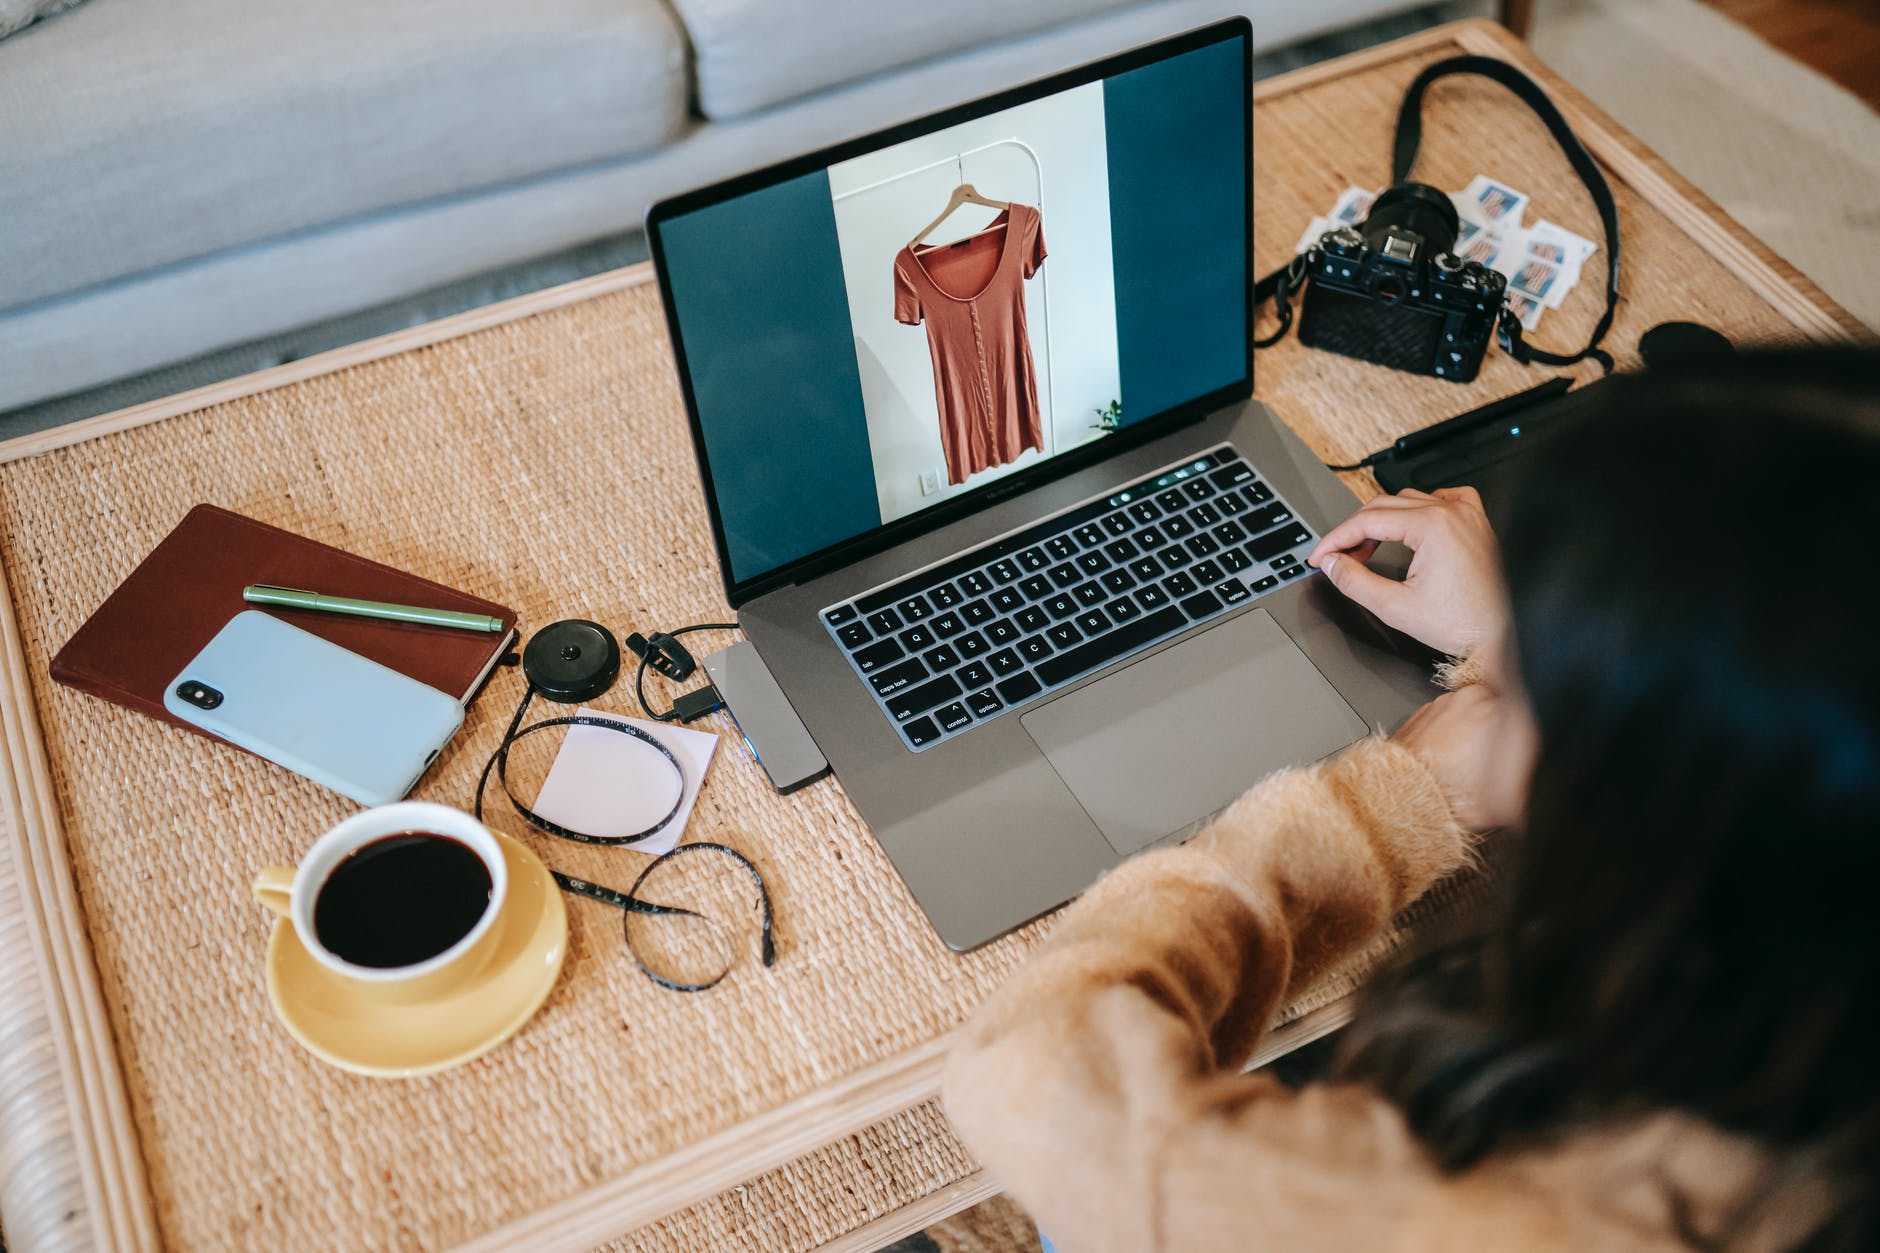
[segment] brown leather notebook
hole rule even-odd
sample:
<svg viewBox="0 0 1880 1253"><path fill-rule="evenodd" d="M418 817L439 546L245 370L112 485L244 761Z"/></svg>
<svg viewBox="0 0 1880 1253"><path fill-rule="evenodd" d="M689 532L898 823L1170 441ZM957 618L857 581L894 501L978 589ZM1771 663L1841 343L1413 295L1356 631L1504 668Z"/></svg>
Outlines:
<svg viewBox="0 0 1880 1253"><path fill-rule="evenodd" d="M74 634L50 663L54 680L200 734L208 734L168 713L163 704L165 688L233 616L251 607L241 598L244 586L266 584L379 601L485 614L503 619L504 631L485 633L278 607L266 609L294 625L445 692L467 704L515 638L515 614L496 604L208 504L196 505Z"/></svg>

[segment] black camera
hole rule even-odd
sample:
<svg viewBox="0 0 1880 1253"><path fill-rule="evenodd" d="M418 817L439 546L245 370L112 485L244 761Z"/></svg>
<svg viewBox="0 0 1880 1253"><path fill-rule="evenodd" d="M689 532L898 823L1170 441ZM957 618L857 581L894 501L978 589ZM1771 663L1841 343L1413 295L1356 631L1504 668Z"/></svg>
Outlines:
<svg viewBox="0 0 1880 1253"><path fill-rule="evenodd" d="M183 680L175 690L179 698L204 710L213 710L223 703L224 698L221 692L205 684L191 680Z"/></svg>
<svg viewBox="0 0 1880 1253"><path fill-rule="evenodd" d="M1447 194L1422 183L1403 182L1380 193L1364 221L1325 234L1305 255L1303 304L1299 332L1302 343L1387 367L1461 383L1474 380L1496 330L1507 282L1499 272L1454 254L1460 225L1457 211Z"/></svg>

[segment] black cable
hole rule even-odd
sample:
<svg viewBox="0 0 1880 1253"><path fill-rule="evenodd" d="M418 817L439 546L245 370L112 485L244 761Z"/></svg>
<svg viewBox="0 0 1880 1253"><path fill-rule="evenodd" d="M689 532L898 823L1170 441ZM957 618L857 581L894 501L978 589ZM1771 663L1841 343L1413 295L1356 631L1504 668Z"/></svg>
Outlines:
<svg viewBox="0 0 1880 1253"><path fill-rule="evenodd" d="M652 657L652 650L641 652L635 675L635 694L639 705L646 717L659 722L692 721L713 711L722 704L714 687L710 685L677 698L672 708L662 713L653 711L646 698L643 686L644 676ZM685 626L663 633L671 639L689 633L708 630L741 630L737 623L704 623Z"/></svg>

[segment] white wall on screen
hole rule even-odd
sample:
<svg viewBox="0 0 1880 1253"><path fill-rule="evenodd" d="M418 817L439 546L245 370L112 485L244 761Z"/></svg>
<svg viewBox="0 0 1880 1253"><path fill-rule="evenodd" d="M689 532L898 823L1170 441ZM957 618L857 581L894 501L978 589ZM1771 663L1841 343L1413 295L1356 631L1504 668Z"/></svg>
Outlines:
<svg viewBox="0 0 1880 1253"><path fill-rule="evenodd" d="M893 260L900 248L940 211L962 176L989 198L1037 205L1049 256L1026 288L1026 306L1047 451L1059 452L1099 437L1095 414L1120 396L1102 85L1090 84L838 164L829 173L882 518L891 520L1034 464L1041 454L1029 451L1009 465L987 469L958 486L947 485L926 328L898 323L893 316ZM996 211L969 205L954 213L926 241L942 244L985 228ZM939 491L924 495L920 476L938 469Z"/></svg>

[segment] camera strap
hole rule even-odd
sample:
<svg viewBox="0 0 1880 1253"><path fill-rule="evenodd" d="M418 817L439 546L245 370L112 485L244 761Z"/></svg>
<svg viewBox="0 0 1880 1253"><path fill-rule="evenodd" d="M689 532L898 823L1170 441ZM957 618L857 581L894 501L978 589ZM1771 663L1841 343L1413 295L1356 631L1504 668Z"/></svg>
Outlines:
<svg viewBox="0 0 1880 1253"><path fill-rule="evenodd" d="M1540 118L1573 167L1594 202L1602 223L1607 249L1607 294L1605 308L1585 347L1573 354L1554 353L1525 343L1519 319L1505 307L1499 318L1498 338L1504 350L1523 364L1569 365L1590 357L1609 373L1613 367L1612 357L1598 346L1610 328L1619 296L1620 240L1616 201L1599 167L1544 90L1533 79L1507 61L1479 55L1462 55L1438 61L1422 70L1408 88L1398 114L1393 147L1392 185L1405 182L1414 166L1422 134L1421 105L1428 87L1439 79L1464 73L1488 78L1507 88Z"/></svg>
<svg viewBox="0 0 1880 1253"><path fill-rule="evenodd" d="M1427 66L1408 87L1398 115L1393 143L1392 186L1405 182L1414 166L1422 135L1421 100L1433 82L1452 75L1469 74L1490 78L1508 89L1540 118L1566 156L1595 204L1605 237L1607 260L1607 296L1604 310L1586 345L1575 354L1554 353L1526 342L1518 316L1504 306L1497 319L1497 340L1517 362L1562 366L1590 358L1610 373L1614 360L1599 345L1611 327L1619 297L1620 239L1616 201L1600 169L1542 87L1509 62L1478 55L1459 55ZM1256 306L1273 297L1279 324L1270 335L1253 339L1255 349L1264 349L1281 341L1294 321L1290 295L1304 284L1312 249L1256 281L1254 295Z"/></svg>

